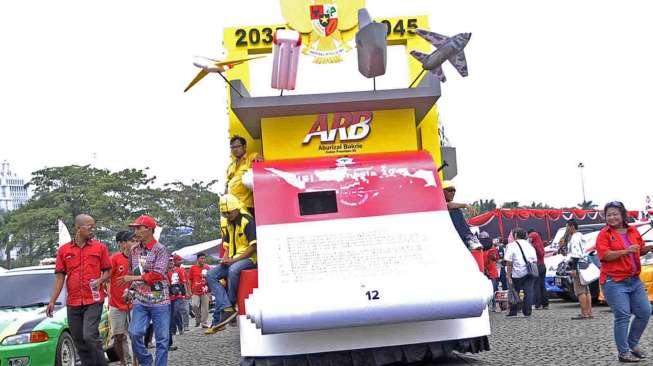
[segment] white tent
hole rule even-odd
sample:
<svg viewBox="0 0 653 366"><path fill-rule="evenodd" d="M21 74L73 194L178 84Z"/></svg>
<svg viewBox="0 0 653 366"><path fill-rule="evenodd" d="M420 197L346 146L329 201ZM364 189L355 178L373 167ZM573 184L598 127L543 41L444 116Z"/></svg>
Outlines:
<svg viewBox="0 0 653 366"><path fill-rule="evenodd" d="M222 239L217 239L219 240L214 240L184 247L173 252L173 253L180 256L186 261L195 261L197 254L202 252L209 256L219 259L219 248L222 244Z"/></svg>

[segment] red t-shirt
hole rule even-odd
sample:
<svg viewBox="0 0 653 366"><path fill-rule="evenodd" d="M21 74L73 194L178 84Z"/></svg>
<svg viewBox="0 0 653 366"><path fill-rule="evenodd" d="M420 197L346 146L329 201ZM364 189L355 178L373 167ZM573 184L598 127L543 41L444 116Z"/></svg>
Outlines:
<svg viewBox="0 0 653 366"><path fill-rule="evenodd" d="M74 306L89 305L103 302L106 295L103 287L97 289L96 298L94 298L90 283L93 280L99 280L103 271L108 271L112 269L107 247L102 243L96 240L90 240L81 248L72 242L65 244L58 249L56 258L55 273L66 273L67 305Z"/></svg>
<svg viewBox="0 0 653 366"><path fill-rule="evenodd" d="M198 265L192 265L189 272L188 278L191 283L191 290L192 294L200 296L208 293L208 287L206 279L202 274L203 269L209 271L209 266L205 264L202 268Z"/></svg>
<svg viewBox="0 0 653 366"><path fill-rule="evenodd" d="M168 280L170 285L169 290L170 295L169 296L170 300L174 300L181 299L185 297L185 286L184 286L187 281L185 272L183 268L179 267L175 267L175 268L167 273ZM176 296L171 293L175 291L179 291ZM174 287L177 290L173 290Z"/></svg>
<svg viewBox="0 0 653 366"><path fill-rule="evenodd" d="M607 225L600 232L596 240L596 248L598 256L601 261L600 276L600 283L604 284L609 275L615 283L630 277L638 277L641 271L640 257L640 253L636 253L635 268L633 268L631 257L633 255L628 255L620 257L612 261L604 261L603 259L608 251L617 251L626 249L624 242L618 232ZM645 244L640 234L636 228L632 226L628 226L626 233L628 239L632 245L637 245L642 249Z"/></svg>
<svg viewBox="0 0 653 366"><path fill-rule="evenodd" d="M484 257L485 267L487 274L488 278L495 279L499 277L496 263L499 258L499 256L497 248L493 246L493 247L483 253Z"/></svg>
<svg viewBox="0 0 653 366"><path fill-rule="evenodd" d="M123 285L118 284L118 278L125 276L129 274L129 258L121 252L118 252L111 256L110 260L112 268L111 271L110 283L109 304L111 306L119 309L123 311L129 311L132 305L125 303L123 297L125 289L129 287L129 283L121 284Z"/></svg>

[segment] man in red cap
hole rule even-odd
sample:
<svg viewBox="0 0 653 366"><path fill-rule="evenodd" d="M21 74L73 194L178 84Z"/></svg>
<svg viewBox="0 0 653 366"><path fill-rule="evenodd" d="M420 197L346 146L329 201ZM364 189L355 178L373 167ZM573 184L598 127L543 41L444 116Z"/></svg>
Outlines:
<svg viewBox="0 0 653 366"><path fill-rule="evenodd" d="M111 265L107 247L99 241L94 240L95 221L90 215L80 214L75 219L75 235L72 241L60 247L57 252L55 269L56 279L54 291L46 310L46 315L51 318L57 301L65 282L67 291L67 318L71 333L80 358L83 365L107 365L98 328L103 308L105 293L102 285L108 281L110 276Z"/></svg>
<svg viewBox="0 0 653 366"><path fill-rule="evenodd" d="M140 244L131 248L130 255L130 273L134 274L122 278L122 282L132 282L133 297L132 318L129 327L129 334L132 341L132 349L141 366L149 366L153 365L153 359L144 344L144 339L150 320L153 325L156 342L156 359L154 363L157 366L163 366L167 365L170 326L170 305L168 281L166 276L170 255L166 247L157 241L154 237L154 231L156 227L156 221L150 216L142 215L129 225L135 234L135 238Z"/></svg>

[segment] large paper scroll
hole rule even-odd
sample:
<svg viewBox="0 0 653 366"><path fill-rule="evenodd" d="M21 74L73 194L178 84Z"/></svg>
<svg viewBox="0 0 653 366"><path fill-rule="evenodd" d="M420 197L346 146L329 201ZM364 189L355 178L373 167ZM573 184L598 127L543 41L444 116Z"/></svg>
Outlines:
<svg viewBox="0 0 653 366"><path fill-rule="evenodd" d="M437 211L315 222L304 224L265 225L259 228L259 288L245 301L247 316L265 334L444 319L479 317L485 309L492 296L492 284L478 270L476 264L454 230L446 211Z"/></svg>

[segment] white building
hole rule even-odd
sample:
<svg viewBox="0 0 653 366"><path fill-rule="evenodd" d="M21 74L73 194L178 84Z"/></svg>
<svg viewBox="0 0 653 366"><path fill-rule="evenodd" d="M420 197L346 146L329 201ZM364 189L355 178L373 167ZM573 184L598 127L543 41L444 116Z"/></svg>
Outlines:
<svg viewBox="0 0 653 366"><path fill-rule="evenodd" d="M0 212L5 212L15 210L26 203L28 199L27 191L24 186L25 184L24 180L11 172L9 163L5 159L0 166Z"/></svg>

